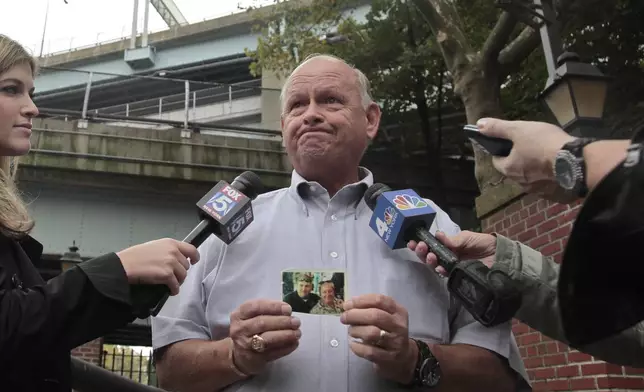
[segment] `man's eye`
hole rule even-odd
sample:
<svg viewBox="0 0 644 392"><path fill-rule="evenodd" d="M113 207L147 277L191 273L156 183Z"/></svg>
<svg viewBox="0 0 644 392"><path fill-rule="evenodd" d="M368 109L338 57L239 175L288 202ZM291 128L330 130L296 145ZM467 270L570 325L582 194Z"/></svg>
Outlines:
<svg viewBox="0 0 644 392"><path fill-rule="evenodd" d="M7 86L2 88L2 91L6 92L10 94L18 94L19 91L17 86Z"/></svg>
<svg viewBox="0 0 644 392"><path fill-rule="evenodd" d="M327 103L332 104L340 103L340 100L334 97L328 97L326 100Z"/></svg>

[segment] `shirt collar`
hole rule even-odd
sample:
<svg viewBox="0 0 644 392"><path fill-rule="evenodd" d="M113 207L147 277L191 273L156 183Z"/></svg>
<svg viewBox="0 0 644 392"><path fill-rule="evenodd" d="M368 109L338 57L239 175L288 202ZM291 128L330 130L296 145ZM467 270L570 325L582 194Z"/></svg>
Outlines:
<svg viewBox="0 0 644 392"><path fill-rule="evenodd" d="M291 183L289 191L296 199L301 200L324 193L326 190L317 181L308 181L301 176L296 170L292 170ZM345 186L337 192L340 194L346 194L347 200L353 201L358 204L367 188L373 185L373 175L371 171L364 167L358 167L360 181Z"/></svg>

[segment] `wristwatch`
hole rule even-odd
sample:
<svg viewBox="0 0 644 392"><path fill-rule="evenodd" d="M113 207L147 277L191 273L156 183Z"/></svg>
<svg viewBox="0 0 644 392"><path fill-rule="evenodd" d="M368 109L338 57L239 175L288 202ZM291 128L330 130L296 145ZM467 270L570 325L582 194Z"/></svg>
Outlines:
<svg viewBox="0 0 644 392"><path fill-rule="evenodd" d="M418 357L416 367L414 373L414 378L410 386L416 387L433 388L437 386L441 378L441 371L439 362L430 350L428 345L420 340L412 339L418 345Z"/></svg>
<svg viewBox="0 0 644 392"><path fill-rule="evenodd" d="M578 138L566 144L557 153L554 163L553 168L556 181L561 188L568 193L573 194L577 197L585 197L588 192L586 177L586 166L583 155L583 148L587 145L597 140L596 138Z"/></svg>

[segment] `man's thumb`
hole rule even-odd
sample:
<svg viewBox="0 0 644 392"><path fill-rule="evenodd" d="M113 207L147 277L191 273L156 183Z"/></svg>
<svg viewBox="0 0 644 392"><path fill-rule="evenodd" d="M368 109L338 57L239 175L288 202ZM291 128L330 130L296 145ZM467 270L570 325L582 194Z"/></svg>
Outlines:
<svg viewBox="0 0 644 392"><path fill-rule="evenodd" d="M503 120L495 118L482 118L477 121L477 126L480 132L488 136L501 138L509 140L512 140L511 123L510 121Z"/></svg>

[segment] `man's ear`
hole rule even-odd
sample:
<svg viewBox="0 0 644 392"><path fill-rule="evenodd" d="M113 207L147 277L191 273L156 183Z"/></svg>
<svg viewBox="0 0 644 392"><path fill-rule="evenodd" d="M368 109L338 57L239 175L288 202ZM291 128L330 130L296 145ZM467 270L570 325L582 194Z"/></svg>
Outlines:
<svg viewBox="0 0 644 392"><path fill-rule="evenodd" d="M286 147L285 143L284 132L284 116L283 113L280 117L281 130L282 136L282 147Z"/></svg>
<svg viewBox="0 0 644 392"><path fill-rule="evenodd" d="M379 107L376 103L372 102L366 109L367 122L367 126L366 133L367 131L367 136L370 140L374 140L377 134L381 117L381 111Z"/></svg>

